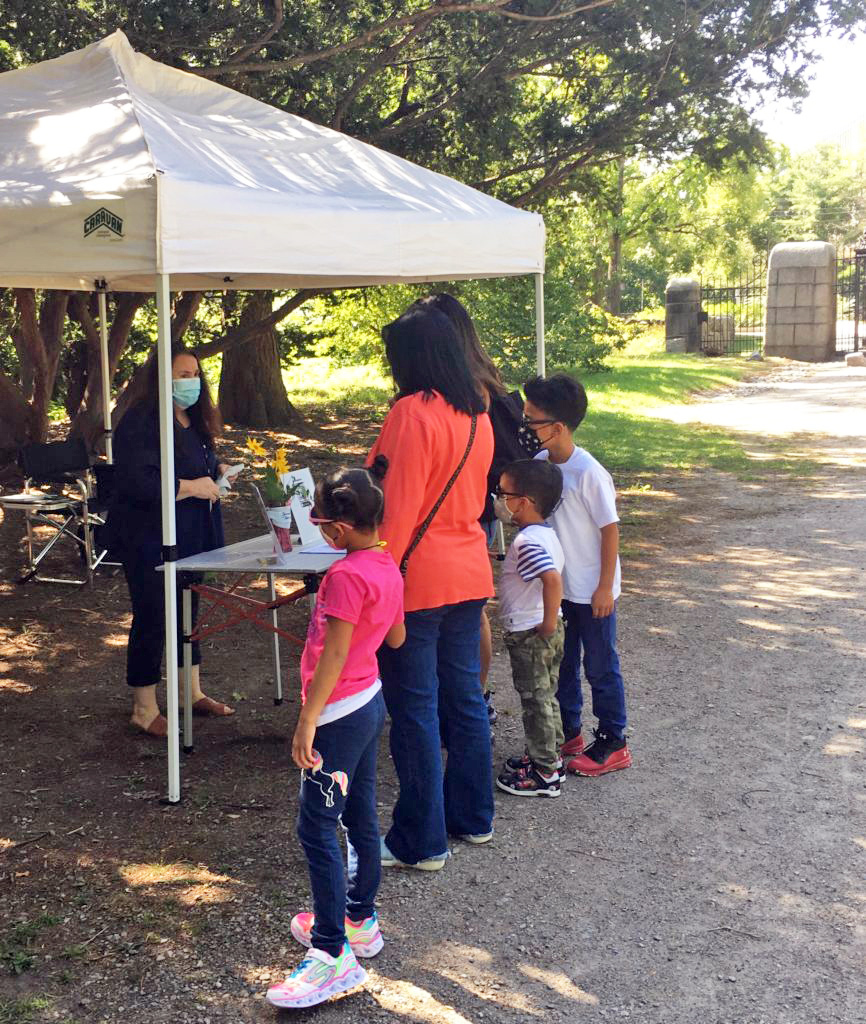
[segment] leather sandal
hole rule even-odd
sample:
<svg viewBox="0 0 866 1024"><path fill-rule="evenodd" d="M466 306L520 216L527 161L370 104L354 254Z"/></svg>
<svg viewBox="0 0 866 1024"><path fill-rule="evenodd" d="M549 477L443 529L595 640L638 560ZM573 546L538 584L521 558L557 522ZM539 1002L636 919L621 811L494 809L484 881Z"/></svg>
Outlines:
<svg viewBox="0 0 866 1024"><path fill-rule="evenodd" d="M167 719L159 712L146 728L134 723L131 723L133 729L138 733L158 738L163 738L167 737L168 727Z"/></svg>
<svg viewBox="0 0 866 1024"><path fill-rule="evenodd" d="M208 697L203 697L192 704L193 714L197 716L214 717L230 717L235 713L233 708L228 705Z"/></svg>

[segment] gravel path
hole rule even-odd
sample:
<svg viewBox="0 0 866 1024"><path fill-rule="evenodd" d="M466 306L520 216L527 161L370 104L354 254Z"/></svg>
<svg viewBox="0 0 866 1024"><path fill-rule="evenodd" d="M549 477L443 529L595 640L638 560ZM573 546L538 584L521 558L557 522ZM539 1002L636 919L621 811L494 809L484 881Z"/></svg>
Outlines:
<svg viewBox="0 0 866 1024"><path fill-rule="evenodd" d="M383 880L380 917L388 941L364 990L313 1010L280 1016L261 1001L262 989L298 960L287 920L306 900L306 884L286 799L286 723L274 720L266 692L229 726L208 725L185 772L190 789L180 808L161 809L147 788L162 779L162 756L148 749L141 778L122 784L122 797L141 814L137 834L117 822L121 788L51 812L57 850L26 846L6 880L20 917L58 906L91 942L64 987L51 972L52 1012L31 1019L128 1024L249 1024L279 1020L445 1024L639 1020L643 1024L852 1024L866 1021L866 655L866 475L863 434L848 433L866 408L866 378L835 367L800 370L705 405L750 431L788 414L791 398L810 407L795 417L807 431L836 422L837 435L798 441L798 450L825 462L815 478L740 482L711 472L659 483L646 498L664 511L625 566L626 589L621 605L621 653L628 688L633 769L601 780L570 779L557 802L499 797L495 840L487 847L454 846L454 857L438 875L391 870ZM500 718L494 739L498 761L521 748L521 730L505 652L499 651L494 669ZM65 773L98 772L113 780L129 751L92 744ZM53 751L37 749L27 787L49 786ZM13 829L43 828L48 814L33 797ZM393 778L383 756L382 817L390 806ZM19 978L24 994L48 986L33 971ZM104 735L116 732L125 694L120 694ZM24 753L9 753L18 780L24 778ZM220 776L224 790L210 797L207 780Z"/></svg>

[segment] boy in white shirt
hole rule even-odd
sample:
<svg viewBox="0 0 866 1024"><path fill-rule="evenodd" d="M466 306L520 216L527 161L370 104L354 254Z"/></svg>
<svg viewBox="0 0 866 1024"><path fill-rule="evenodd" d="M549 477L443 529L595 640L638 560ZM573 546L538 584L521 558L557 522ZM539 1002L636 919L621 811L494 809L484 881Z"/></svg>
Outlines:
<svg viewBox="0 0 866 1024"><path fill-rule="evenodd" d="M561 756L568 757L567 770L579 775L594 777L631 766L631 756L625 739L626 717L624 688L616 647L616 601L620 594L620 570L615 486L609 473L587 452L574 444L573 433L585 416L588 401L582 384L561 372L547 379L538 377L526 383L523 439L538 451L534 458L558 465L563 475L563 499L549 518L565 553L562 609L565 628L565 640L557 691L565 739ZM592 695L593 711L598 721L594 742L585 748L581 733L582 694L580 679L581 652Z"/></svg>
<svg viewBox="0 0 866 1024"><path fill-rule="evenodd" d="M555 532L544 522L562 497L562 474L554 464L526 459L510 463L501 474L493 509L502 522L520 527L503 562L498 595L505 642L510 656L514 686L521 698L525 739L525 754L507 759L496 781L497 788L514 795L529 797L559 797L561 766L558 747L563 743L562 723L556 693L559 663L562 657L564 637L561 615L563 553Z"/></svg>

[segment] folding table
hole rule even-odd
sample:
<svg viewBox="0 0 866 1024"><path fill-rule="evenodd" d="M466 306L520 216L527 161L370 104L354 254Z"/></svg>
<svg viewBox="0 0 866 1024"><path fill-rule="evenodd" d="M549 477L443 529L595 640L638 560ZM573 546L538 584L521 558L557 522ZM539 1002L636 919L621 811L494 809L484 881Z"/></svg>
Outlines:
<svg viewBox="0 0 866 1024"><path fill-rule="evenodd" d="M202 583L190 583L182 576L183 675L185 700L183 745L185 753L193 750L191 686L192 642L227 629L240 622L247 622L272 634L274 677L274 704L280 705L283 699L279 637L284 637L301 648L304 641L278 626L277 613L279 607L296 602L308 594L313 601L322 575L335 562L345 556L345 552L329 549L322 543L299 545L290 552L279 555L274 554L272 536L268 534L178 560L175 564L179 573L223 573L237 575L238 579L225 589ZM260 601L235 593L245 577L267 575L269 601ZM301 576L303 581L296 591L277 599L274 580L277 575ZM199 617L194 630L192 626L192 591L198 592L201 601ZM178 702L168 699L169 739L177 734L178 723L170 720ZM223 619L214 622L214 615L220 610L225 614Z"/></svg>

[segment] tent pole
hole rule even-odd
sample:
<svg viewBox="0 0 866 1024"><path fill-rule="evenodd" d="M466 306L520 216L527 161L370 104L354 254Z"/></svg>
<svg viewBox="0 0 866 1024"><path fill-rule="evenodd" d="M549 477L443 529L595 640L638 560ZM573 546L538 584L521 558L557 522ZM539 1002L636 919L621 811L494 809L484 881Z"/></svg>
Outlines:
<svg viewBox="0 0 866 1024"><path fill-rule="evenodd" d="M536 342L537 364L538 375L544 377L546 370L545 337L544 290L544 273L538 273L534 275L535 283Z"/></svg>
<svg viewBox="0 0 866 1024"><path fill-rule="evenodd" d="M158 341L160 453L161 457L161 500L165 606L167 734L168 748L168 793L166 803L173 804L180 802L180 753L179 730L178 662L176 565L177 557L176 542L174 444L174 413L172 397L172 368L170 314L170 277L165 274L157 274L156 296Z"/></svg>
<svg viewBox="0 0 866 1024"><path fill-rule="evenodd" d="M99 314L100 348L102 384L103 429L106 457L109 464L113 464L113 452L110 403L111 399L111 384L109 376L108 330L107 319L107 299L105 290L100 290L98 294Z"/></svg>

